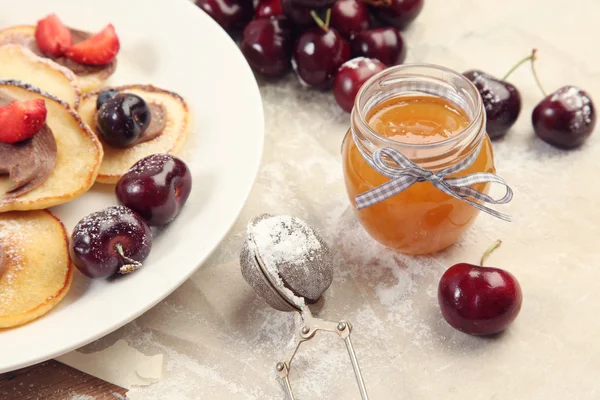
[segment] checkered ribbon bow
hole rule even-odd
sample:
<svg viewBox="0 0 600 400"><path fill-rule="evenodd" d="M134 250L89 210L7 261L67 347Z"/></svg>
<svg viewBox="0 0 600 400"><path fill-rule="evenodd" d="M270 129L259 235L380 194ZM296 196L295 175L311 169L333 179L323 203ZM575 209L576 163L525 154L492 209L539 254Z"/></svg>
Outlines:
<svg viewBox="0 0 600 400"><path fill-rule="evenodd" d="M427 181L431 182L436 188L450 196L463 201L480 210L505 221L511 221L510 216L496 211L475 201L493 204L505 204L511 201L513 194L512 190L503 179L496 175L489 173L477 173L457 178L447 178L447 176L464 170L474 162L479 154L481 146L472 154L460 163L441 170L436 173L420 167L397 150L387 147L378 149L371 157L358 145L360 151L367 162L377 171L391 180L380 186L356 196L357 209L366 208L389 198L407 189L415 183ZM503 184L507 190L503 198L497 200L470 187L472 185L486 182ZM385 155L396 165L390 166L384 161Z"/></svg>

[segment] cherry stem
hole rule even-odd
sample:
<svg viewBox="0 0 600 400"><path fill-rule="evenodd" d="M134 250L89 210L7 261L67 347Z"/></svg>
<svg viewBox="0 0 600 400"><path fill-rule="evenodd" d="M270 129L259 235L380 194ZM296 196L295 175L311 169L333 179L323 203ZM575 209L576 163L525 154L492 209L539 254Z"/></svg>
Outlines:
<svg viewBox="0 0 600 400"><path fill-rule="evenodd" d="M544 96L547 96L547 92L544 89L538 74L537 73L535 66L536 54L537 50L533 49L532 53L531 66L534 77L539 88Z"/></svg>
<svg viewBox="0 0 600 400"><path fill-rule="evenodd" d="M502 243L502 241L501 240L497 240L494 244L487 249L483 255L480 262L480 266L484 266L484 263L490 254L496 250Z"/></svg>
<svg viewBox="0 0 600 400"><path fill-rule="evenodd" d="M545 97L547 96L546 92L543 87L540 80L535 67L535 62L537 59L537 49L533 49L530 55L526 57L521 60L510 69L504 76L501 80L506 80L513 72L526 62L530 61L533 74L536 81L537 85Z"/></svg>
<svg viewBox="0 0 600 400"><path fill-rule="evenodd" d="M327 32L329 31L329 27L331 15L331 9L328 9L326 13L325 21L324 22L320 16L319 16L315 10L311 10L310 14L320 28Z"/></svg>
<svg viewBox="0 0 600 400"><path fill-rule="evenodd" d="M522 59L516 64L506 73L502 79L502 80L506 80L512 73L522 65L528 61L532 61L532 64L536 57L536 54L537 50L533 49L532 53L528 56Z"/></svg>
<svg viewBox="0 0 600 400"><path fill-rule="evenodd" d="M115 249L125 263L119 268L118 272L121 274L128 274L138 269L142 266L142 263L125 256L123 246L119 243L115 244Z"/></svg>

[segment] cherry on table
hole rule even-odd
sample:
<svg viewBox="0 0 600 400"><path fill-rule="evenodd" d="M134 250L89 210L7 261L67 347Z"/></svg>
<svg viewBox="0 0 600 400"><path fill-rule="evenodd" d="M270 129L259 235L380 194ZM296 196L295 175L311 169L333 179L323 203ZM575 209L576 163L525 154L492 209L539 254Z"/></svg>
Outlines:
<svg viewBox="0 0 600 400"><path fill-rule="evenodd" d="M149 255L152 244L152 235L149 227L138 214L124 206L112 206L101 211L95 212L82 219L76 226L73 231L70 244L70 252L72 261L81 272L91 278L107 278L118 272L122 274L129 273L140 267L143 260Z"/></svg>
<svg viewBox="0 0 600 400"><path fill-rule="evenodd" d="M491 139L495 139L503 137L514 124L519 116L521 109L521 97L519 92L515 86L503 80L498 79L479 70L470 70L462 74L473 83L481 95L487 118L486 130Z"/></svg>
<svg viewBox="0 0 600 400"><path fill-rule="evenodd" d="M359 90L364 83L374 75L386 69L385 65L377 59L370 59L362 57L358 57L345 62L339 69L335 77L333 87L334 94L336 101L341 108L350 113L353 107L356 96Z"/></svg>
<svg viewBox="0 0 600 400"><path fill-rule="evenodd" d="M251 21L244 30L243 37L241 44L241 50L251 67L256 71L266 76L273 77L277 77L286 73L291 68L291 58L293 47L293 27L287 18L280 16L267 19L259 19Z"/></svg>
<svg viewBox="0 0 600 400"><path fill-rule="evenodd" d="M203 10L217 22L224 29L229 33L243 29L246 24L253 18L253 6L252 1L246 0L195 0L195 4Z"/></svg>
<svg viewBox="0 0 600 400"><path fill-rule="evenodd" d="M565 86L545 97L534 109L532 115L532 122L536 135L548 143L559 148L568 149L579 147L589 138L594 129L596 121L596 114L593 102L588 93L574 86Z"/></svg>
<svg viewBox="0 0 600 400"><path fill-rule="evenodd" d="M283 11L282 7L281 0L261 0L257 5L255 12L255 19L268 18L283 15Z"/></svg>
<svg viewBox="0 0 600 400"><path fill-rule="evenodd" d="M180 212L188 198L192 187L192 177L189 169L185 163L178 158L168 154L153 154L140 160L129 169L119 180L116 185L115 192L120 203L137 212L150 226L162 226L174 220Z"/></svg>
<svg viewBox="0 0 600 400"><path fill-rule="evenodd" d="M353 57L357 57L376 58L387 66L391 66L402 63L406 57L406 48L401 34L396 28L390 27L383 27L364 31L357 33L351 42L351 52Z"/></svg>
<svg viewBox="0 0 600 400"><path fill-rule="evenodd" d="M372 14L379 20L385 24L399 29L403 29L413 21L420 13L424 4L424 0L383 0L380 4L376 4L369 6Z"/></svg>
<svg viewBox="0 0 600 400"><path fill-rule="evenodd" d="M438 299L441 312L447 322L456 329L472 335L489 335L501 332L511 324L519 314L522 304L522 290L516 278L511 273L499 268L486 267L465 263L461 263L453 266L444 273L439 283L438 290ZM500 240L482 256L481 264L482 266L487 255L501 244Z"/></svg>
<svg viewBox="0 0 600 400"><path fill-rule="evenodd" d="M357 33L369 29L370 25L370 17L367 5L363 1L357 0L337 0L333 5L331 9L331 26L335 28L340 34L349 39L353 37Z"/></svg>
<svg viewBox="0 0 600 400"><path fill-rule="evenodd" d="M325 23L320 19L313 10L312 14L319 26L311 28L305 32L298 38L293 51L292 65L300 81L304 84L321 89L328 89L332 85L334 76L341 65L350 58L350 49L348 43L335 29L328 26L330 12L327 13L328 17Z"/></svg>

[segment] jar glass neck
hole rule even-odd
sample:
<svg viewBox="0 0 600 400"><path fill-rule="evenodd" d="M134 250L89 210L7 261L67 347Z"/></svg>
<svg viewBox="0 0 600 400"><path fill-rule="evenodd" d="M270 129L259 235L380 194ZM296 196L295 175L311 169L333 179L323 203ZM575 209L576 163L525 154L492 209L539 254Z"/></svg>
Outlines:
<svg viewBox="0 0 600 400"><path fill-rule="evenodd" d="M460 161L478 148L485 136L486 117L481 96L473 84L461 74L440 66L424 64L407 64L390 68L373 77L363 85L356 98L351 117L351 125L359 146L368 154L382 147L394 148L422 167L435 170ZM471 120L466 128L449 138L438 142L422 144L406 143L383 136L372 129L368 122L370 112L383 103L391 99L405 96L433 96L445 99L463 111Z"/></svg>

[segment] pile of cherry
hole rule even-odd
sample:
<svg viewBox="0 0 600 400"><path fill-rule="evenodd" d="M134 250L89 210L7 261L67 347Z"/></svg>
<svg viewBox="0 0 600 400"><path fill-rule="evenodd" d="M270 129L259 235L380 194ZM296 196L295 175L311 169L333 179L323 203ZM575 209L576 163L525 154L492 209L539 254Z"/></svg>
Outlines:
<svg viewBox="0 0 600 400"><path fill-rule="evenodd" d="M258 73L269 78L282 77L292 68L302 84L320 89L333 88L336 101L343 110L350 112L359 89L370 77L390 66L402 63L406 56L406 48L400 31L413 21L423 9L424 0L259 0L255 8L252 0L196 0L196 4L206 12L228 32L234 34L243 31L241 49L251 67ZM574 86L566 86L545 97L535 108L532 115L533 130L543 140L557 147L569 149L581 146L593 131L596 119L594 105L588 93ZM474 83L482 96L487 116L487 131L491 139L503 137L517 120L521 110L521 98L517 88L505 80L513 69L501 80L477 70L468 71L463 74ZM523 61L534 60L535 53Z"/></svg>
<svg viewBox="0 0 600 400"><path fill-rule="evenodd" d="M345 111L351 111L355 97L361 85L369 78L389 66L402 63L406 55L405 45L400 31L416 18L423 6L425 0L259 0L255 9L251 0L196 0L196 4L206 12L227 31L232 34L243 30L241 49L251 67L263 76L275 78L285 75L292 67L302 84L320 89L333 88L336 100Z"/></svg>

